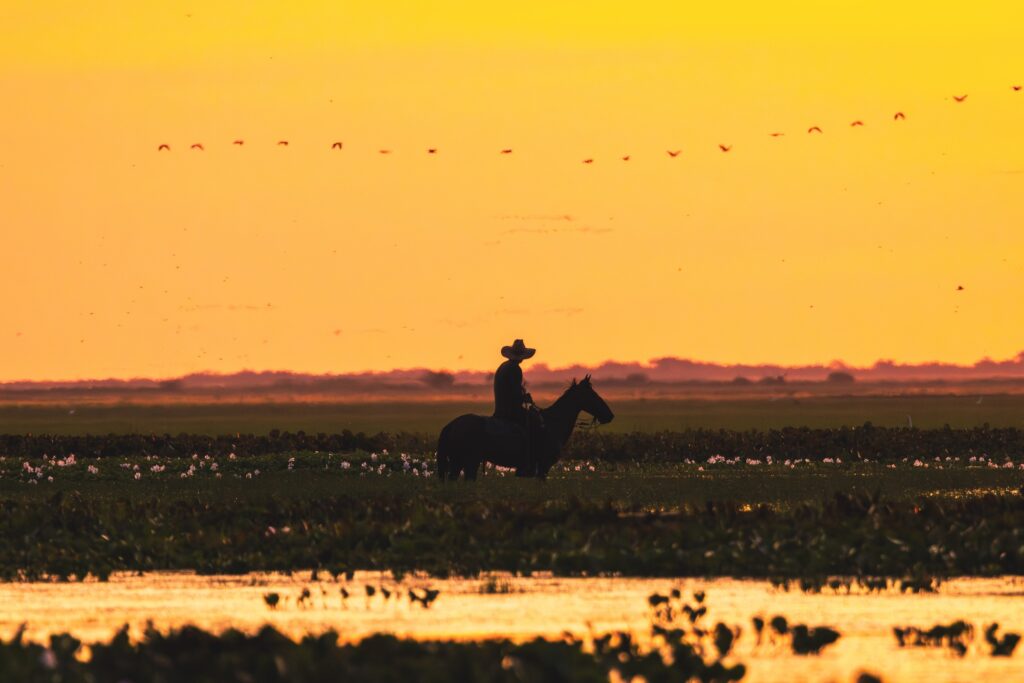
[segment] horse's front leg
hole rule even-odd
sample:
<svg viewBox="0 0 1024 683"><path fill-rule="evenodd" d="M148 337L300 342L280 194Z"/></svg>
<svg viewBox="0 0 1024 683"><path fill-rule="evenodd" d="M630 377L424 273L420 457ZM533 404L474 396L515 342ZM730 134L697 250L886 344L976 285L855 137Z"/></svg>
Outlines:
<svg viewBox="0 0 1024 683"><path fill-rule="evenodd" d="M463 470L465 479L467 481L476 481L478 470L481 462L480 459L467 459Z"/></svg>

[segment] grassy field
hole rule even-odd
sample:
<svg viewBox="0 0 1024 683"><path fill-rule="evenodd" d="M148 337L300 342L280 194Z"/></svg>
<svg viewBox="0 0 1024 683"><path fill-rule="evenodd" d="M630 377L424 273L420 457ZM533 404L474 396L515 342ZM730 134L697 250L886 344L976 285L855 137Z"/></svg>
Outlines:
<svg viewBox="0 0 1024 683"><path fill-rule="evenodd" d="M68 462L4 460L0 465L0 575L6 578L98 574L119 570L191 569L212 573L320 568L334 572L370 569L470 575L487 570L573 574L613 573L646 576L730 575L799 578L840 574L859 576L927 576L1024 574L1024 469L944 463L914 465L802 463L798 465L566 463L546 482L522 480L491 469L477 483L442 483L427 475L432 464L417 458L362 454L288 453L247 458L105 458Z"/></svg>
<svg viewBox="0 0 1024 683"><path fill-rule="evenodd" d="M465 412L490 413L491 404L458 402L410 403L377 402L344 404L318 403L224 404L0 405L0 433L97 434L117 433L266 434L271 430L337 433L343 429L368 432L410 432L436 434L447 421ZM601 429L614 432L677 430L686 428L763 429L797 426L820 427L859 426L869 421L878 426L913 426L923 428L980 426L986 423L998 427L1024 427L1024 395L823 397L744 400L624 400L611 403L617 419Z"/></svg>

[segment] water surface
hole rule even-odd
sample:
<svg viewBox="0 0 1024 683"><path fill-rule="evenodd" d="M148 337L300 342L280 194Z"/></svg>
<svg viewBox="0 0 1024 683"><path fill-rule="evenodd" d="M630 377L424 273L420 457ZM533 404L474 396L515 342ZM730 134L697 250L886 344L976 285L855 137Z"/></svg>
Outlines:
<svg viewBox="0 0 1024 683"><path fill-rule="evenodd" d="M684 580L617 578L520 578L501 576L470 580L405 579L398 583L386 575L360 572L352 581L310 580L310 573L201 576L186 572L161 572L142 576L114 575L109 582L59 583L0 583L0 637L7 638L24 622L30 638L40 640L52 633L68 631L85 641L106 640L125 623L137 637L149 621L162 630L191 623L215 632L231 627L253 632L266 623L293 637L334 629L349 642L379 632L420 639L471 639L501 637L524 640L539 636L557 638L566 630L578 636L623 629L643 638L649 631L648 595L678 587L687 592L705 590L709 609L708 626L718 621L744 626L734 656L748 665L748 682L851 681L864 669L882 675L885 681L1014 680L1024 676L1024 646L1011 658L990 658L979 628L996 620L1004 631L1024 632L1024 581L1017 578L956 580L943 584L937 594L863 593L808 594L776 589L766 582L728 579ZM832 626L843 634L839 641L819 656L797 657L782 643L756 643L751 617L785 615L790 622ZM895 626L927 627L965 618L979 631L966 657L957 657L945 650L898 648L891 629ZM408 600L409 588L439 588L441 595L428 610ZM274 591L282 597L277 609L268 608L263 596ZM374 586L375 596L366 596L366 585ZM380 589L381 585L393 594L387 599ZM311 597L299 600L305 587ZM342 598L343 586L351 596Z"/></svg>

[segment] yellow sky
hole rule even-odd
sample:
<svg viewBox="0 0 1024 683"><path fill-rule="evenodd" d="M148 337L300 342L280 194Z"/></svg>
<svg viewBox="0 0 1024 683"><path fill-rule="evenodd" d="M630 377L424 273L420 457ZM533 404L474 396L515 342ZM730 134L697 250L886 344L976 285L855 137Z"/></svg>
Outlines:
<svg viewBox="0 0 1024 683"><path fill-rule="evenodd" d="M414 366L486 368L516 335L541 348L536 360L556 364L675 355L719 362L956 361L1012 356L1024 345L1024 90L1024 52L1018 44L1024 9L1004 3L703 3L533 2L498 5L475 2L35 2L7 0L0 9L0 287L6 303L0 334L0 380L174 375L199 370L279 369L332 372Z"/></svg>

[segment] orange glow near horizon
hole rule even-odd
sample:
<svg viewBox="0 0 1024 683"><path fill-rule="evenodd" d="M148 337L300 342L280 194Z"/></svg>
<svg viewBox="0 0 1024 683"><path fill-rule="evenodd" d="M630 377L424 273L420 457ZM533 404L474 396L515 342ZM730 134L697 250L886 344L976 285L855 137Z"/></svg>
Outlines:
<svg viewBox="0 0 1024 683"><path fill-rule="evenodd" d="M500 346L522 336L549 366L674 356L726 363L909 362L1010 358L1024 348L1024 90L1024 54L1017 35L1024 9L999 3L865 3L833 9L806 1L682 9L683 3L525 2L501 9L469 2L300 2L39 3L17 0L0 8L0 241L5 256L0 287L8 295L0 335L0 380L152 376L245 369L341 372L416 366L477 370L494 366Z"/></svg>

